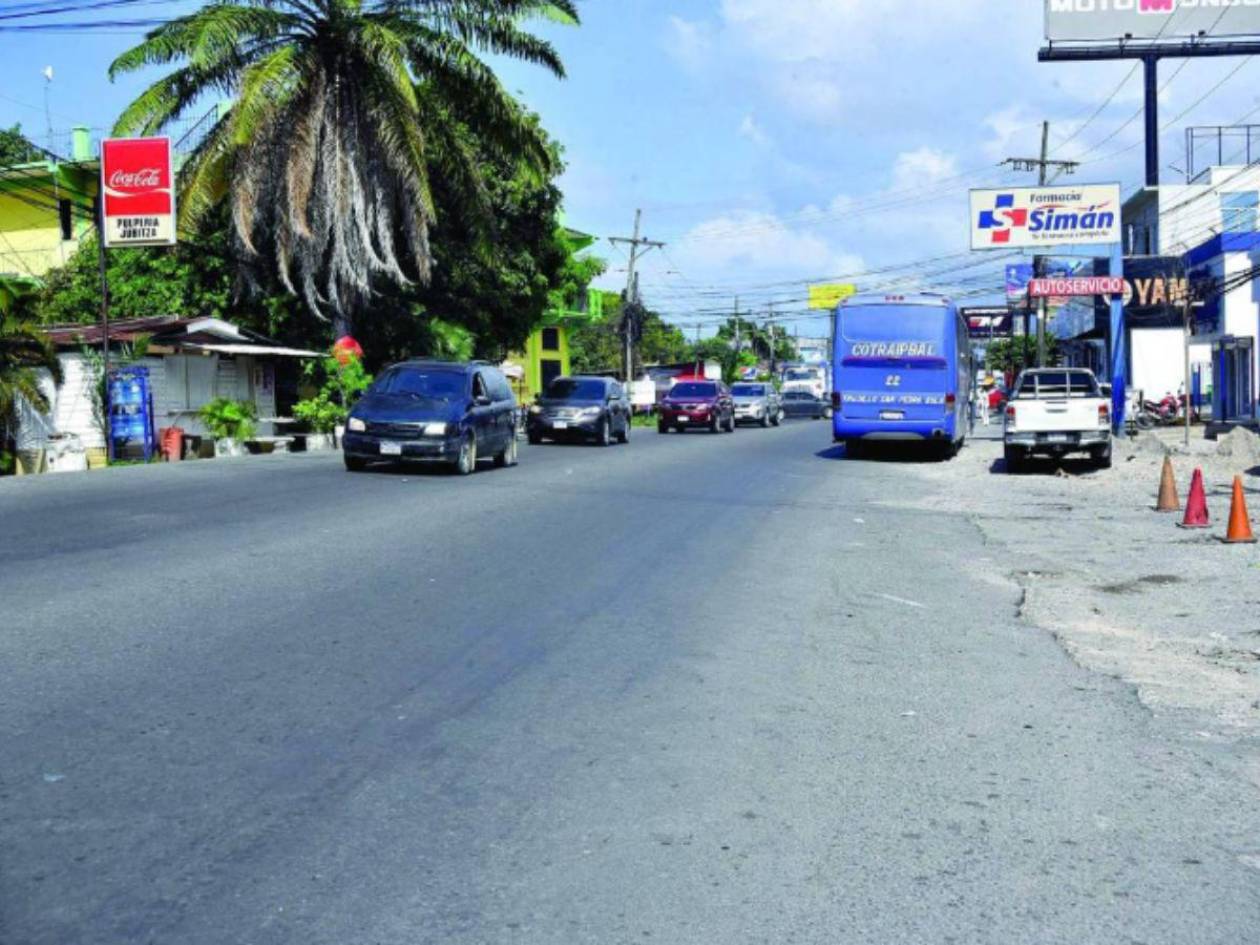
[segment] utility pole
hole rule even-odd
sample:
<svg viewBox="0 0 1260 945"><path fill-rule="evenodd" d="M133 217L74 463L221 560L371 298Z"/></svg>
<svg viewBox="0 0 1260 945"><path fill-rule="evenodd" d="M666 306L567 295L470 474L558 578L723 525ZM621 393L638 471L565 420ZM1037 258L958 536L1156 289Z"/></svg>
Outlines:
<svg viewBox="0 0 1260 945"><path fill-rule="evenodd" d="M777 377L778 373L777 338L777 326L774 320L774 314L773 303L770 303L768 328L769 332L769 340L771 356L771 372L772 378Z"/></svg>
<svg viewBox="0 0 1260 945"><path fill-rule="evenodd" d="M633 308L639 303L638 284L636 266L638 259L654 248L664 248L665 242L649 240L641 237L641 223L642 209L636 209L633 234L632 238L616 237L609 237L609 242L615 244L628 244L630 248L625 306L623 308L624 355L624 377L627 384L633 380L633 330L629 316Z"/></svg>
<svg viewBox="0 0 1260 945"><path fill-rule="evenodd" d="M1185 395L1184 422L1184 446L1189 447L1191 438L1192 394L1191 344L1193 331L1193 315L1194 301L1189 270L1183 265L1182 309L1184 340L1184 391Z"/></svg>
<svg viewBox="0 0 1260 945"><path fill-rule="evenodd" d="M1040 158L1009 158L1002 163L1011 165L1015 171L1038 171L1038 185L1043 187L1052 182L1054 178L1048 178L1048 170L1053 167L1056 171L1055 178L1061 173L1074 174L1080 162L1049 160L1049 121L1043 121L1040 154ZM1047 342L1046 333L1048 314L1048 300L1044 297L1040 300L1037 331L1037 366L1045 367ZM1047 257L1037 253L1034 257L1034 278L1041 278L1045 276ZM1027 320L1025 326L1025 338L1027 335Z"/></svg>

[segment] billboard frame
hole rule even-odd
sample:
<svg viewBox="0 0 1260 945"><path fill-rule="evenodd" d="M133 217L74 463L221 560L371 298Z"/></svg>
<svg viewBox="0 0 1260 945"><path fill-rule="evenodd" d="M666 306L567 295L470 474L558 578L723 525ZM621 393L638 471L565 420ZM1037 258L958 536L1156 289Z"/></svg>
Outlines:
<svg viewBox="0 0 1260 945"><path fill-rule="evenodd" d="M1115 42L1057 44L1050 42L1038 52L1038 62L1075 62L1125 60L1141 60L1144 68L1145 160L1145 181L1147 187L1159 187L1159 161L1158 62L1164 58L1193 58L1260 55L1260 41L1242 40L1164 42L1160 41L1128 41L1120 39Z"/></svg>

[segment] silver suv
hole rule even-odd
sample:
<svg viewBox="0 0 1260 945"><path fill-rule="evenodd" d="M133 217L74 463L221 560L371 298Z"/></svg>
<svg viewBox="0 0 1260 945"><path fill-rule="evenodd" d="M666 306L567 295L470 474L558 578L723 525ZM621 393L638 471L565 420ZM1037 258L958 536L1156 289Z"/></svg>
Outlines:
<svg viewBox="0 0 1260 945"><path fill-rule="evenodd" d="M779 393L772 384L757 382L742 382L732 385L731 393L735 406L735 419L737 423L757 423L763 427L778 426L783 418L783 409Z"/></svg>

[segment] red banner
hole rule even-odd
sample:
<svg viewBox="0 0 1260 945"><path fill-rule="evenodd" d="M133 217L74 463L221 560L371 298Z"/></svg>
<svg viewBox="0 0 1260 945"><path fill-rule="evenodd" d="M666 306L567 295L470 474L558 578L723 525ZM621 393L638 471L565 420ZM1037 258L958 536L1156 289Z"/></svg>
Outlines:
<svg viewBox="0 0 1260 945"><path fill-rule="evenodd" d="M101 186L104 205L104 235L106 247L157 245L173 245L176 241L174 179L170 138L109 139L102 143Z"/></svg>
<svg viewBox="0 0 1260 945"><path fill-rule="evenodd" d="M1029 293L1032 298L1068 297L1104 295L1119 295L1125 292L1124 278L1117 276L1041 278L1031 280L1029 284Z"/></svg>

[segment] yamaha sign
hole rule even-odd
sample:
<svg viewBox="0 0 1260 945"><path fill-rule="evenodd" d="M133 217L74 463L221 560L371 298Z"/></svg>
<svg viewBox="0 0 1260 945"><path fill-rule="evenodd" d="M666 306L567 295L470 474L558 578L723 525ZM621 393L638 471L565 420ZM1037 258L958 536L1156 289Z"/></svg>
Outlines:
<svg viewBox="0 0 1260 945"><path fill-rule="evenodd" d="M1130 38L1143 40L1174 39L1201 35L1222 36L1260 34L1260 0L1046 0L1046 38L1050 41L1103 41Z"/></svg>

